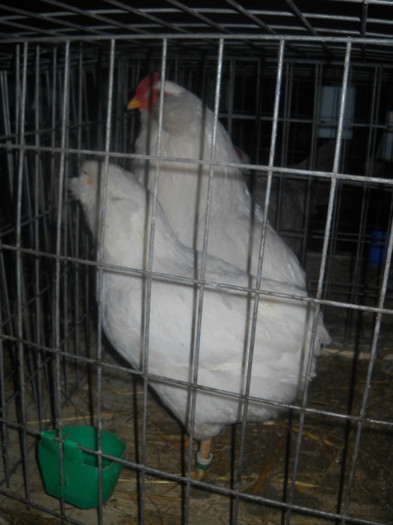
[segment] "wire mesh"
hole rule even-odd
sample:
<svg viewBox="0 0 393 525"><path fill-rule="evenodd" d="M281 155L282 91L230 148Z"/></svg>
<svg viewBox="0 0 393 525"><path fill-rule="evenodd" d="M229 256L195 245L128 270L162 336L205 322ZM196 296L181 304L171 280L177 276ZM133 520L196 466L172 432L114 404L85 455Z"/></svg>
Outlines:
<svg viewBox="0 0 393 525"><path fill-rule="evenodd" d="M2 5L1 100L1 171L4 180L1 201L1 296L0 380L2 455L0 494L5 519L35 522L49 515L68 523L144 522L207 523L389 523L393 514L391 503L391 441L393 426L390 384L392 295L390 273L393 237L392 222L391 135L391 48L389 8L385 2L324 2L320 8L305 2L275 2L257 9L250 3L227 1L218 7L172 1L163 6L136 2L132 7L108 0L90 10L54 1L39 2L35 12ZM153 271L154 234L150 233L150 264L143 268L114 267L103 260L103 238L95 244L80 209L69 195L66 182L77 174L82 161L91 157L132 169L134 146L140 125L138 113L124 111L140 79L155 70L198 95L230 133L233 143L240 148L239 163L251 191L281 236L291 245L307 271L310 301L321 309L333 341L319 358L318 373L299 401L279 403L285 410L275 422L253 423L245 418L216 437L214 469L203 482L190 478L196 442L192 428L197 390L233 397L233 393L198 384L198 360L205 290L229 291L222 282L210 282L202 273L190 279ZM34 452L41 431L70 425L87 424L117 432L127 443L127 459L113 498L96 509L83 511L45 494ZM194 317L195 338L194 373L189 385L149 371L149 319L151 286L157 281L197 287L199 304ZM108 270L145 279L143 366L138 370L120 359L103 333L102 278ZM157 400L149 387L159 384L179 384L192 393L190 437ZM189 159L208 168L213 183L216 163L214 138L210 160ZM244 402L268 402L250 396L252 350ZM160 175L160 149L138 157L158 161L157 179ZM207 214L202 260L206 262L210 225ZM325 97L338 110L327 116L321 113ZM261 291L253 304L255 324ZM154 231L156 208L152 206L150 220ZM103 197L101 222L105 220L105 201ZM98 453L99 472L105 457ZM245 290L253 297L258 286ZM156 180L154 199L160 199ZM262 237L260 271L264 254ZM164 100L161 96L161 125Z"/></svg>

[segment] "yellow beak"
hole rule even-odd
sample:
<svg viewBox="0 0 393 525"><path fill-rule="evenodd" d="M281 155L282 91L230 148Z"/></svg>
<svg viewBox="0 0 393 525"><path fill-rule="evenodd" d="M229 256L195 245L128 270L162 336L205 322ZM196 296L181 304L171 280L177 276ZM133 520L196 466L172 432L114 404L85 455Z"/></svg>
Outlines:
<svg viewBox="0 0 393 525"><path fill-rule="evenodd" d="M141 105L139 100L135 97L129 101L129 102L127 106L127 110L130 110L139 108Z"/></svg>

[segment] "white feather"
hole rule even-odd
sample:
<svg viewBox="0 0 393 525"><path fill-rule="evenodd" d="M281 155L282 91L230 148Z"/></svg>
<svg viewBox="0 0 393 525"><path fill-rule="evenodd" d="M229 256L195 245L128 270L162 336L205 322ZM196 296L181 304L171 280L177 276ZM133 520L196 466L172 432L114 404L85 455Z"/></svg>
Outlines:
<svg viewBox="0 0 393 525"><path fill-rule="evenodd" d="M161 146L158 151L158 124L159 114L158 94L153 99L153 106L150 111L146 108L146 97L149 98L150 90L144 92L145 106L140 108L141 118L141 129L135 145L135 153L142 155L159 155L161 159L158 186L158 198L178 239L187 246L202 250L205 223L209 173L209 166L186 162L165 161L165 157L209 161L211 157L211 147L215 115L208 109L203 107L200 99L175 83L167 81L163 87L165 93L163 108ZM219 257L241 269L256 275L259 255L263 218L263 211L256 203L254 207L239 167L227 165L238 163L238 157L229 137L222 125L218 122L214 160L223 164L214 167L214 185L212 195L208 247L208 253ZM305 275L295 255L268 223L266 233L262 273L264 277L305 287ZM139 180L145 182L149 190L153 190L157 163L152 160L134 159L133 170ZM157 82L152 88L155 93L159 92L162 83ZM145 78L140 84L148 84Z"/></svg>
<svg viewBox="0 0 393 525"><path fill-rule="evenodd" d="M301 287L264 278L260 288L266 292L278 292L291 297L260 296L252 370L250 395L270 401L291 402L305 385L307 360L318 354L321 344L330 340L320 318L317 323L314 348L310 345L314 311L312 304L305 301L306 293ZM195 273L194 252L177 240L158 202L157 208L152 271L189 278L189 282L165 282L154 277L152 281L147 372L171 379L189 382L193 376L193 366L196 299L199 287L192 283ZM198 384L238 395L244 394L250 341L252 302L255 296L244 290L250 285L248 274L215 257L207 256L206 281L216 284L205 288L199 350ZM148 239L148 201L152 197L137 181L134 175L111 163L109 167L104 226L103 263L143 270ZM143 368L143 325L144 277L140 274L126 275L107 269L103 273L102 297L104 330L115 349L137 369ZM243 403L239 398L199 391L197 395L194 434L197 440L215 436L225 425L237 422L242 418ZM90 229L95 236L97 231L97 198L99 194L100 166L95 160L84 163L78 178L70 180L70 189L83 206ZM152 380L151 384L166 405L190 431L190 410L191 388ZM251 420L263 420L276 416L278 409L262 402L252 401L248 406L247 417ZM243 288L239 290L221 289L217 283ZM315 363L311 368L313 376Z"/></svg>

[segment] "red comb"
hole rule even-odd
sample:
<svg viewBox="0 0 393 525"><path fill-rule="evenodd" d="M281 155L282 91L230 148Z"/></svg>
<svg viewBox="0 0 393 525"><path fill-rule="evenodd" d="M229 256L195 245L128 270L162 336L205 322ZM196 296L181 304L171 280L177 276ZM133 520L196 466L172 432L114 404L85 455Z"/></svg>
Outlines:
<svg viewBox="0 0 393 525"><path fill-rule="evenodd" d="M151 87L152 87L158 82L159 78L159 74L156 72L147 76L141 80L136 89L135 96L135 97L139 99L144 97L149 91Z"/></svg>

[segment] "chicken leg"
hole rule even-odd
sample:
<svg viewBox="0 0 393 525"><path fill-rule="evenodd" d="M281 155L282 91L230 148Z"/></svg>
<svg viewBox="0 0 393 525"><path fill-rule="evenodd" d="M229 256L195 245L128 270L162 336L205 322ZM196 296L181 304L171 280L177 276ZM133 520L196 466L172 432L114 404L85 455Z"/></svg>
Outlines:
<svg viewBox="0 0 393 525"><path fill-rule="evenodd" d="M195 464L195 469L193 473L192 478L198 480L203 480L206 476L209 469L212 463L213 455L210 451L212 438L208 438L208 439L200 441L200 445L197 454Z"/></svg>

